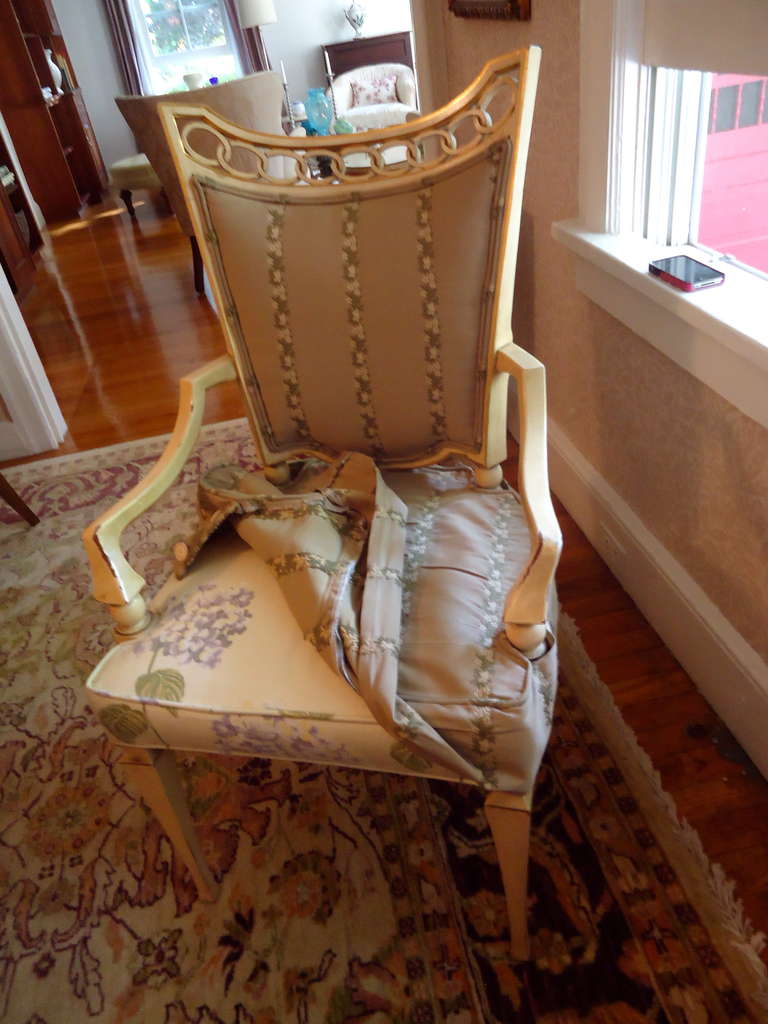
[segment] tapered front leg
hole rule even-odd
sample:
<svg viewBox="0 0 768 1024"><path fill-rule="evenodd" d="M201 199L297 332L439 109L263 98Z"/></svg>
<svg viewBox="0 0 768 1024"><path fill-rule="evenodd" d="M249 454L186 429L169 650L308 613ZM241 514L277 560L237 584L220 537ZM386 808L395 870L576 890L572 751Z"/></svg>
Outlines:
<svg viewBox="0 0 768 1024"><path fill-rule="evenodd" d="M486 796L485 809L495 844L504 886L509 920L511 953L514 960L527 960L529 956L529 940L527 924L527 886L530 828L531 794L518 795L494 790Z"/></svg>
<svg viewBox="0 0 768 1024"><path fill-rule="evenodd" d="M201 900L212 903L218 895L218 887L203 857L199 842L187 805L173 751L165 749L159 750L121 747L119 763L125 770L131 782L157 818L177 852L191 872Z"/></svg>

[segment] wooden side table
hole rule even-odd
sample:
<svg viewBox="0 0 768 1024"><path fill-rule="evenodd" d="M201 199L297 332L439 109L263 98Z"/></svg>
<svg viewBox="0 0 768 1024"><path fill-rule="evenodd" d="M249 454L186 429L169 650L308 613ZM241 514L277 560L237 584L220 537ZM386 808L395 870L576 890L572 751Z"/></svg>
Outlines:
<svg viewBox="0 0 768 1024"><path fill-rule="evenodd" d="M39 522L39 518L26 504L2 474L0 472L0 496L20 515L32 526Z"/></svg>

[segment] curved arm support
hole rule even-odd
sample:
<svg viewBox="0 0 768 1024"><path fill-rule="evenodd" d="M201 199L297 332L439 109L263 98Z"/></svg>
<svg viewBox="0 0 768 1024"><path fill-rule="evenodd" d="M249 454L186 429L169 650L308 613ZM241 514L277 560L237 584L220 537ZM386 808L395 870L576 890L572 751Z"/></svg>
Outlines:
<svg viewBox="0 0 768 1024"><path fill-rule="evenodd" d="M199 436L205 404L205 393L210 387L236 378L236 369L227 354L211 362L180 380L179 410L173 432L159 460L142 480L118 502L100 516L84 531L83 540L91 567L93 582L93 593L96 599L108 605L116 621L116 633L123 638L144 629L148 621L148 614L141 593L146 580L130 566L119 545L123 530L157 500L170 486L181 471Z"/></svg>
<svg viewBox="0 0 768 1024"><path fill-rule="evenodd" d="M512 374L517 384L520 425L519 488L531 538L531 556L508 596L504 613L505 632L511 643L525 653L536 657L546 640L547 605L549 591L559 559L562 537L550 496L547 465L547 425L545 368L535 357L512 342L497 351L495 371Z"/></svg>

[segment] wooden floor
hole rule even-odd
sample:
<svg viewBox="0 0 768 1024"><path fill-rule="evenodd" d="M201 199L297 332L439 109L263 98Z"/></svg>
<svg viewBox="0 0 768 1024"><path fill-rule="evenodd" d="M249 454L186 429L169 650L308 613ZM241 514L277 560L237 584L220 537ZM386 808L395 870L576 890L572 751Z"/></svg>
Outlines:
<svg viewBox="0 0 768 1024"><path fill-rule="evenodd" d="M70 430L61 452L81 450L170 431L176 410L176 382L182 374L224 351L215 315L193 290L188 244L171 217L158 215L148 201L139 207L135 226L115 204L96 208L87 219L59 228L49 240L34 288L23 303L23 311ZM733 877L753 924L768 932L768 785L752 766L562 506L558 507L566 543L559 571L559 594L565 610L576 620L588 652L680 809L701 835L707 852ZM227 419L244 414L235 387L218 388L206 420Z"/></svg>

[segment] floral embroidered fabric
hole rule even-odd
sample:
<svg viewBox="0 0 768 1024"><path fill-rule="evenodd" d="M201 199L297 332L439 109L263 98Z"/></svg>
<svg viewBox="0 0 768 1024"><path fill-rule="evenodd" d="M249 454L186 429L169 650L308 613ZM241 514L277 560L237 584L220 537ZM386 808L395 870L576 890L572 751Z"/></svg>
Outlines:
<svg viewBox="0 0 768 1024"><path fill-rule="evenodd" d="M391 74L365 80L354 80L350 82L352 94L352 106L355 107L398 102L396 85L397 81L397 75Z"/></svg>
<svg viewBox="0 0 768 1024"><path fill-rule="evenodd" d="M519 791L530 788L548 737L556 674L555 647L533 665L505 641L501 618L507 591L527 563L529 531L517 497L510 489L478 490L468 469L436 468L381 474L370 457L349 453L330 466L311 462L282 491L238 467L220 467L202 479L200 490L204 526L190 550L204 549L198 563L165 602L156 623L141 636L110 653L88 684L103 699L99 714L104 725L122 742L312 759L469 780L487 786ZM211 564L206 536L230 515L250 549Z"/></svg>

